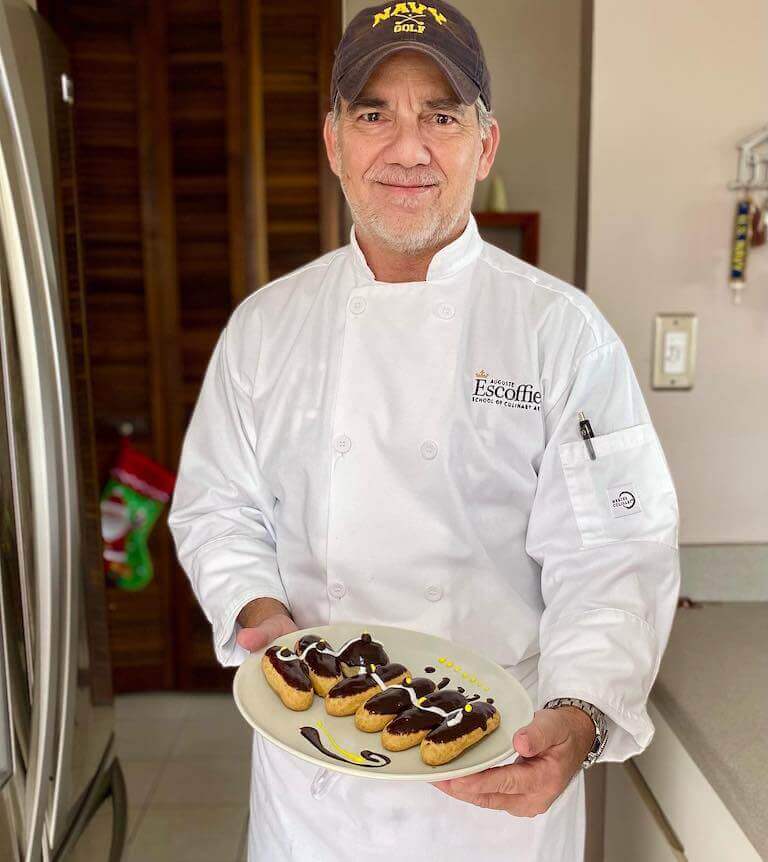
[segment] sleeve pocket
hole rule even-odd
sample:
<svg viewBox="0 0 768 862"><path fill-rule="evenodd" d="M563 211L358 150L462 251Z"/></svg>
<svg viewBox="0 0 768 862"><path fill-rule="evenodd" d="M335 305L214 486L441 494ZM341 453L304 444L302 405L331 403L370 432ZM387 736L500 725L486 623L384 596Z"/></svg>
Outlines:
<svg viewBox="0 0 768 862"><path fill-rule="evenodd" d="M596 458L591 461L584 440L559 443L559 452L570 499L584 548L615 542L635 540L655 541L674 548L678 547L678 508L676 492L663 452L652 424L646 423L591 438Z"/></svg>

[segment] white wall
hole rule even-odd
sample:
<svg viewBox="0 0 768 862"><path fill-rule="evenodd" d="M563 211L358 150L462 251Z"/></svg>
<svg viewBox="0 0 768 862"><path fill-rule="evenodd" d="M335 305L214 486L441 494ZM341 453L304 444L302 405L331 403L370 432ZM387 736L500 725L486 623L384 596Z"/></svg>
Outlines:
<svg viewBox="0 0 768 862"><path fill-rule="evenodd" d="M756 542L768 541L768 514L765 501L768 482L768 246L753 250L741 307L732 304L726 284L735 195L725 188L736 172L736 142L768 123L768 4L763 0L745 0L737 6L717 0L644 0L635 3L595 0L593 60L591 171L587 290L626 342L663 443L678 490L681 512L681 543ZM698 368L694 388L688 392L650 390L653 317L658 312L695 312L699 318Z"/></svg>
<svg viewBox="0 0 768 862"><path fill-rule="evenodd" d="M573 281L575 246L577 154L579 98L581 0L453 0L453 4L472 22L479 35L491 76L492 107L500 123L501 141L494 168L505 180L510 210L540 211L540 268L568 281ZM344 0L344 25L362 9L372 5L371 0ZM484 209L490 184L488 179L477 186L473 209Z"/></svg>

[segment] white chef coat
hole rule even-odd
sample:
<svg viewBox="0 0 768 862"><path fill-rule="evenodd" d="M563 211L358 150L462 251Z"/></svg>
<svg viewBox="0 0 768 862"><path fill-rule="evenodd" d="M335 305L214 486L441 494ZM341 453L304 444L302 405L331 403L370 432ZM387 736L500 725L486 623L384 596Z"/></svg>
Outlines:
<svg viewBox="0 0 768 862"><path fill-rule="evenodd" d="M671 627L679 589L678 510L675 486L624 345L590 298L578 289L483 241L472 215L460 236L432 256L425 282L377 282L351 228L350 243L256 290L236 307L215 346L186 435L168 520L181 564L213 629L215 652L222 665L238 665L248 653L236 643L238 611L254 597L274 597L288 606L299 629L349 620L404 626L468 644L505 667L527 687L537 708L555 696L576 696L597 705L608 716L609 738L602 760L619 762L644 750L654 734L645 706ZM583 859L584 811L583 772L577 775L547 812L535 818L519 818L454 800L425 782L383 782L339 775L322 799L308 793L318 769L254 735L248 861L347 862L354 859L465 859L579 862ZM596 460L591 460L579 433L578 410L591 420Z"/></svg>

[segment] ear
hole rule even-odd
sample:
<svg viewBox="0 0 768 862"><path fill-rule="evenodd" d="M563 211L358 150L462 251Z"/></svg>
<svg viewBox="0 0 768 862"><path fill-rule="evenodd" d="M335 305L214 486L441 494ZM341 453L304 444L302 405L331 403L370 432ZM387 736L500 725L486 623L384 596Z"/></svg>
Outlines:
<svg viewBox="0 0 768 862"><path fill-rule="evenodd" d="M481 181L487 177L493 164L500 140L500 129L498 123L495 118L493 118L487 136L482 142L482 151L480 156L476 180Z"/></svg>
<svg viewBox="0 0 768 862"><path fill-rule="evenodd" d="M323 136L330 167L332 171L335 175L339 176L339 169L336 158L335 146L336 136L333 129L332 112L328 112L326 115L323 128Z"/></svg>

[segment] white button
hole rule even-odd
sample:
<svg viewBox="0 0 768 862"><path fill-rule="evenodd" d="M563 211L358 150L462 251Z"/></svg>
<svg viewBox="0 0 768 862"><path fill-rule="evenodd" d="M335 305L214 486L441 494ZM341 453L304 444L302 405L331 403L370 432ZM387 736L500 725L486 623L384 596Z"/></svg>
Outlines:
<svg viewBox="0 0 768 862"><path fill-rule="evenodd" d="M428 585L425 589L424 593L426 597L429 601L438 601L442 598L443 594L443 588L439 585Z"/></svg>
<svg viewBox="0 0 768 862"><path fill-rule="evenodd" d="M341 582L334 582L329 585L329 591L330 595L336 598L340 598L344 596L346 592L346 586Z"/></svg>
<svg viewBox="0 0 768 862"><path fill-rule="evenodd" d="M334 447L337 452L344 453L349 452L351 448L351 439L346 435L338 435L334 440Z"/></svg>
<svg viewBox="0 0 768 862"><path fill-rule="evenodd" d="M438 452L438 444L433 440L425 440L420 447L420 451L423 458L429 460L434 459Z"/></svg>
<svg viewBox="0 0 768 862"><path fill-rule="evenodd" d="M443 319L450 319L454 317L455 313L455 309L453 305L446 302L436 304L435 311L436 315Z"/></svg>
<svg viewBox="0 0 768 862"><path fill-rule="evenodd" d="M351 312L356 315L362 314L365 310L367 304L365 298L361 296L355 296L350 300L349 307Z"/></svg>

